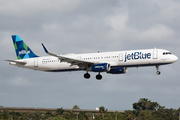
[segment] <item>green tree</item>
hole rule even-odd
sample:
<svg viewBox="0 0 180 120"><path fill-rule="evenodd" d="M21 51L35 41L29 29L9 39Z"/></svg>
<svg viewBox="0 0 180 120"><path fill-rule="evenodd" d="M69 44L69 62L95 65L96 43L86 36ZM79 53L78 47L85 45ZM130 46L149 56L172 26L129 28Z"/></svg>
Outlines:
<svg viewBox="0 0 180 120"><path fill-rule="evenodd" d="M95 120L102 120L102 116L96 115L94 117ZM92 117L92 119L93 119L93 118Z"/></svg>
<svg viewBox="0 0 180 120"><path fill-rule="evenodd" d="M9 114L8 110L4 110L4 111L1 115L4 120L8 120L9 116Z"/></svg>
<svg viewBox="0 0 180 120"><path fill-rule="evenodd" d="M80 109L78 105L74 105L72 109Z"/></svg>
<svg viewBox="0 0 180 120"><path fill-rule="evenodd" d="M103 120L104 118L105 107L104 106L100 106L99 108L99 112L102 114Z"/></svg>
<svg viewBox="0 0 180 120"><path fill-rule="evenodd" d="M159 109L160 107L159 103L155 102L151 102L151 100L149 100L146 98L141 98L139 101L133 104L133 107L135 110L140 112L142 110L147 110L154 111Z"/></svg>
<svg viewBox="0 0 180 120"><path fill-rule="evenodd" d="M49 109L46 113L46 115L50 117L54 115L52 113Z"/></svg>
<svg viewBox="0 0 180 120"><path fill-rule="evenodd" d="M126 110L124 113L124 115L127 120L131 120L135 118L135 117L134 113L130 110Z"/></svg>
<svg viewBox="0 0 180 120"><path fill-rule="evenodd" d="M102 113L106 112L105 111L105 107L104 106L100 106L99 108L99 112Z"/></svg>
<svg viewBox="0 0 180 120"><path fill-rule="evenodd" d="M126 120L126 116L125 118L124 113L118 113L117 111L117 120Z"/></svg>
<svg viewBox="0 0 180 120"><path fill-rule="evenodd" d="M107 120L112 120L111 117L112 117L111 113L108 113L108 109L107 108L104 112L104 119Z"/></svg>
<svg viewBox="0 0 180 120"><path fill-rule="evenodd" d="M171 108L170 109L164 108L163 108L159 109L159 110L152 113L153 117L153 118L165 120L175 120L179 118L179 115L178 110L175 110Z"/></svg>
<svg viewBox="0 0 180 120"><path fill-rule="evenodd" d="M179 117L180 115L180 106L179 109L177 109L175 114L177 114L175 115Z"/></svg>
<svg viewBox="0 0 180 120"><path fill-rule="evenodd" d="M24 113L21 112L17 113L18 119L18 120L22 120L23 118Z"/></svg>
<svg viewBox="0 0 180 120"><path fill-rule="evenodd" d="M12 112L9 112L9 116L10 115L12 120L18 120L18 113L13 112L15 111L10 111Z"/></svg>
<svg viewBox="0 0 180 120"><path fill-rule="evenodd" d="M69 111L69 113L65 115L65 118L68 120L74 120L75 116L73 112L73 110Z"/></svg>
<svg viewBox="0 0 180 120"><path fill-rule="evenodd" d="M86 111L81 111L80 110L79 115L80 120L84 120L84 117L86 113Z"/></svg>
<svg viewBox="0 0 180 120"><path fill-rule="evenodd" d="M86 120L92 120L93 116L92 117L92 113L88 113L86 116Z"/></svg>
<svg viewBox="0 0 180 120"><path fill-rule="evenodd" d="M143 112L142 110L137 118L139 119L137 120L153 120L152 113L150 110L143 110Z"/></svg>
<svg viewBox="0 0 180 120"><path fill-rule="evenodd" d="M41 120L42 118L42 113L39 109L38 112L37 110L35 114L34 112L34 116L36 120Z"/></svg>
<svg viewBox="0 0 180 120"><path fill-rule="evenodd" d="M28 113L24 113L21 115L21 119L23 120L27 120L36 119L35 115L32 113L26 112ZM42 120L44 120L43 118ZM13 118L13 120L14 120L14 119Z"/></svg>
<svg viewBox="0 0 180 120"><path fill-rule="evenodd" d="M66 119L61 116L56 116L55 118L54 116L52 120L68 120Z"/></svg>
<svg viewBox="0 0 180 120"><path fill-rule="evenodd" d="M57 115L62 115L64 111L65 110L61 107L62 108L58 108L56 112Z"/></svg>

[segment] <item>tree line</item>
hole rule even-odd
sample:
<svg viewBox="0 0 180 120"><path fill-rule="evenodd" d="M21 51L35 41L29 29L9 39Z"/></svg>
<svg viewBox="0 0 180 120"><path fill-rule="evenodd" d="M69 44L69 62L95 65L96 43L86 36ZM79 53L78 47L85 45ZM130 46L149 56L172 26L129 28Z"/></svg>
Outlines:
<svg viewBox="0 0 180 120"><path fill-rule="evenodd" d="M5 110L1 113L0 114L0 120L179 120L180 114L180 107L179 109L165 108L165 106L160 106L160 104L156 102L151 102L153 101L146 99L148 98L141 98L136 102L132 104L133 108L133 110L125 110L124 113L120 113L116 111L117 112L112 113L108 113L108 109L104 109L106 108L103 106L99 107L99 111L101 114L102 115L97 115L96 116L95 111L91 113L86 114L86 112L85 111L81 111L77 113L74 114L73 110L76 109L80 109L78 106L78 105L73 106L72 110L71 110L66 114L62 114L64 113L64 109L62 107L58 109L57 109L56 113L52 113L51 111L47 111L46 113L42 113L41 111L36 111L36 113L24 113L18 112L20 113L15 113L14 111L8 112L10 111Z"/></svg>

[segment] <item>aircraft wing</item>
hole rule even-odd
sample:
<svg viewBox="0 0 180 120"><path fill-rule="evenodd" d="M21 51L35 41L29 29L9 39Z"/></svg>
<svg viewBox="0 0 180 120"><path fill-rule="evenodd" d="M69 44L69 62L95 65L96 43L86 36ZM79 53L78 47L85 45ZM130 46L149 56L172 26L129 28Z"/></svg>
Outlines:
<svg viewBox="0 0 180 120"><path fill-rule="evenodd" d="M71 66L76 65L78 65L80 68L85 69L95 64L98 64L96 63L92 63L94 62L87 61L76 59L71 58L61 55L57 55L49 52L43 44L42 45L43 47L45 52L50 55L56 57L62 62L66 62L71 64Z"/></svg>
<svg viewBox="0 0 180 120"><path fill-rule="evenodd" d="M5 60L3 61L13 62L18 64L25 65L27 63L25 62L12 60Z"/></svg>

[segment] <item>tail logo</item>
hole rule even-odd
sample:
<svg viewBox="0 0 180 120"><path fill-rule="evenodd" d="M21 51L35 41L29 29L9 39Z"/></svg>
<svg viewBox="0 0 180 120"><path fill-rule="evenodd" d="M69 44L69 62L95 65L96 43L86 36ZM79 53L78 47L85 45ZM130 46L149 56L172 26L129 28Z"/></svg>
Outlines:
<svg viewBox="0 0 180 120"><path fill-rule="evenodd" d="M24 54L29 54L30 52L31 51L21 50L23 51L19 51L19 55Z"/></svg>
<svg viewBox="0 0 180 120"><path fill-rule="evenodd" d="M18 59L23 59L30 58L39 57L32 52L32 51L21 38L17 35L12 35L12 38L14 45L16 53Z"/></svg>

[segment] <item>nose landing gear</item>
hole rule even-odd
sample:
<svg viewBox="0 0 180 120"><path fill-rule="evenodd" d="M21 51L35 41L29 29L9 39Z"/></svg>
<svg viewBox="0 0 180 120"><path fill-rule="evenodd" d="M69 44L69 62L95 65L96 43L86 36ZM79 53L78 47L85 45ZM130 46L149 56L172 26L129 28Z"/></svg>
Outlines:
<svg viewBox="0 0 180 120"><path fill-rule="evenodd" d="M159 71L157 71L156 74L159 75L162 73Z"/></svg>
<svg viewBox="0 0 180 120"><path fill-rule="evenodd" d="M157 70L156 74L159 75L162 73L159 71L159 65L156 65L156 70Z"/></svg>

